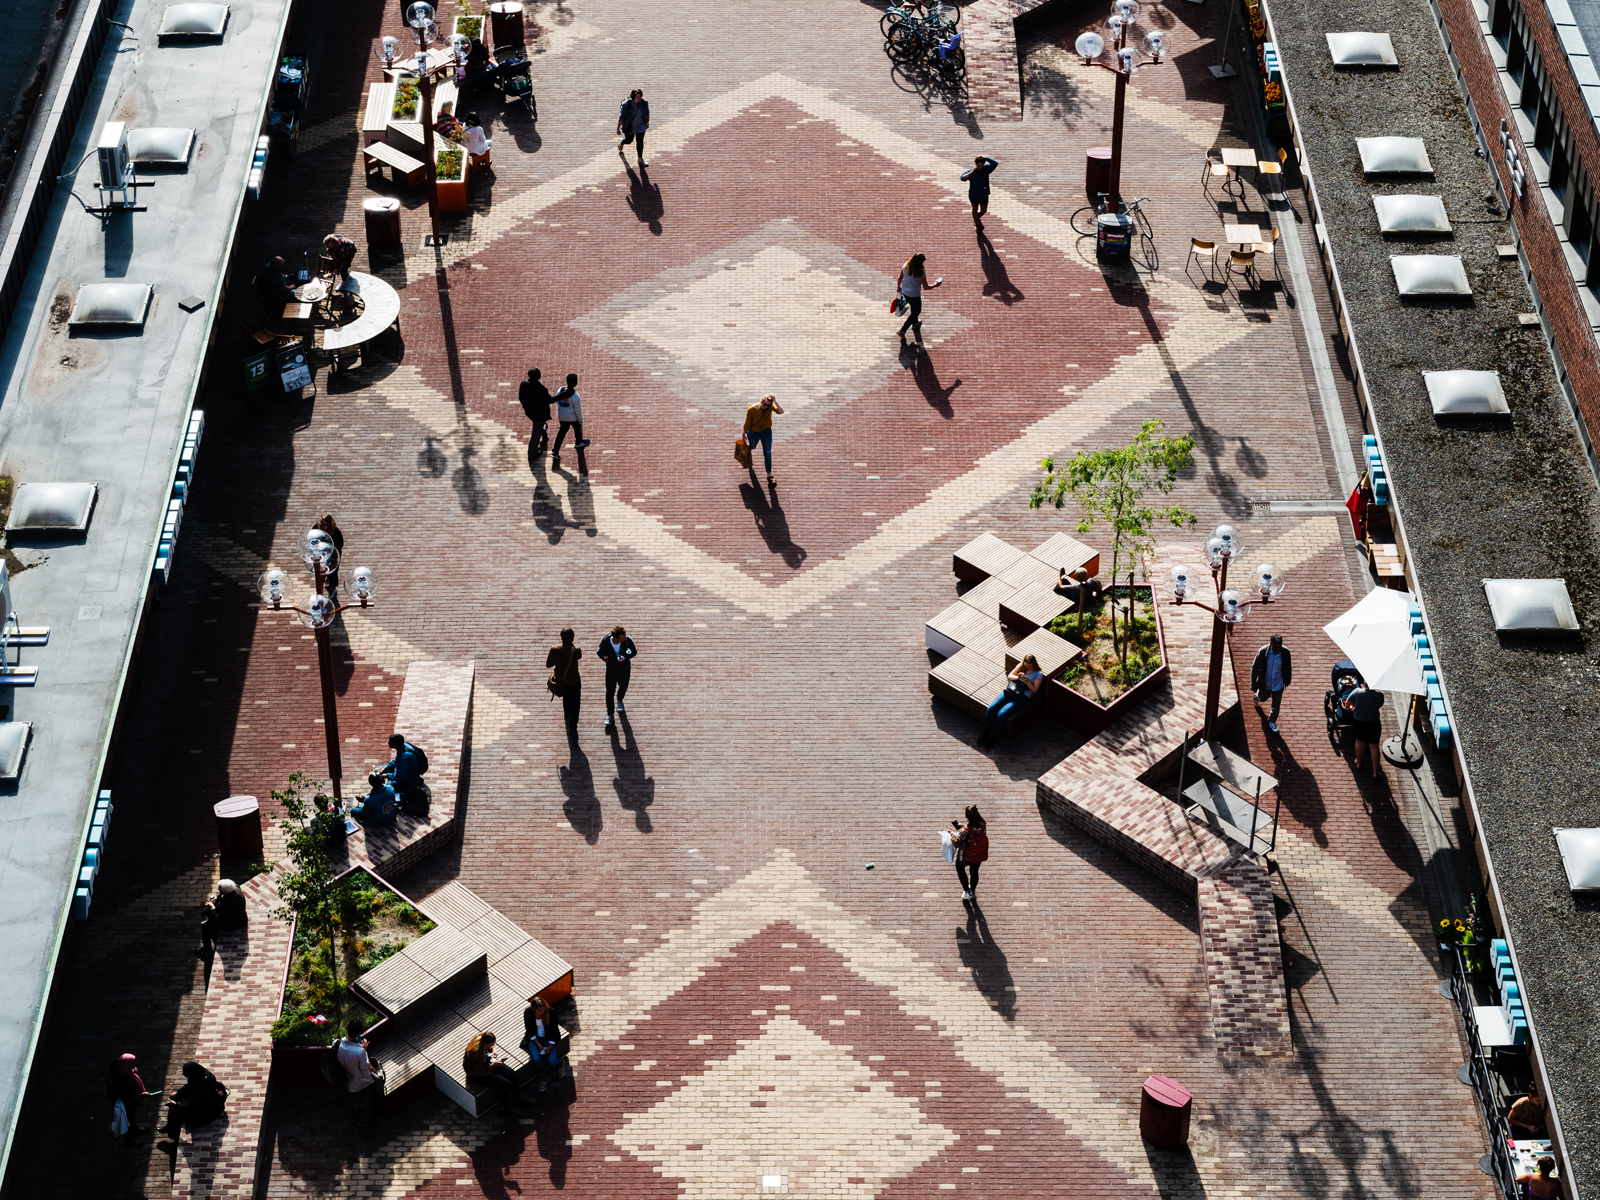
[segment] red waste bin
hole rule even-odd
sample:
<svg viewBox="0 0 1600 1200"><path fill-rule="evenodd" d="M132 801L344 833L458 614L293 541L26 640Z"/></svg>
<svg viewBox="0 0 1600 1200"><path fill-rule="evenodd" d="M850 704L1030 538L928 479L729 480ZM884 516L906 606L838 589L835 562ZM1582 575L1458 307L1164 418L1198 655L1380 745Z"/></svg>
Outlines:
<svg viewBox="0 0 1600 1200"><path fill-rule="evenodd" d="M253 861L259 860L263 852L263 839L258 801L255 796L241 795L228 798L213 805L219 856L224 860Z"/></svg>
<svg viewBox="0 0 1600 1200"><path fill-rule="evenodd" d="M1192 1104L1192 1095L1183 1085L1167 1077L1153 1075L1145 1081L1142 1089L1140 1115L1140 1131L1142 1138L1158 1149L1180 1151L1186 1146L1189 1133Z"/></svg>
<svg viewBox="0 0 1600 1200"><path fill-rule="evenodd" d="M1102 195L1110 193L1110 171L1112 150L1110 146L1090 147L1086 153L1086 189L1090 203L1098 203Z"/></svg>
<svg viewBox="0 0 1600 1200"><path fill-rule="evenodd" d="M400 201L392 197L372 197L362 202L366 234L369 250L375 248L391 248L401 246Z"/></svg>
<svg viewBox="0 0 1600 1200"><path fill-rule="evenodd" d="M492 42L491 49L502 46L522 47L525 43L523 20L523 6L519 0L509 0L509 2L492 3L489 8Z"/></svg>

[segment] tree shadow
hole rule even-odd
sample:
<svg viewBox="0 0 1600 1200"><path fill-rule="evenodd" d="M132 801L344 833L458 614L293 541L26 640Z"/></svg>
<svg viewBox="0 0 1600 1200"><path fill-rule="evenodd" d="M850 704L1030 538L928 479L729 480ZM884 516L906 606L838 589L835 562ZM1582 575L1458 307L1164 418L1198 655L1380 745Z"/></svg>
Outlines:
<svg viewBox="0 0 1600 1200"><path fill-rule="evenodd" d="M570 742L570 763L559 768L559 782L566 799L563 805L563 812L574 829L581 834L589 845L597 844L603 825L603 814L595 792L593 774L588 758L575 742Z"/></svg>
<svg viewBox="0 0 1600 1200"><path fill-rule="evenodd" d="M807 558L807 551L793 540L785 513L778 498L776 486L771 486L770 492L762 490L757 481L752 467L749 482L740 484L741 499L754 518L757 529L771 553L780 555L791 569L798 569Z"/></svg>
<svg viewBox="0 0 1600 1200"><path fill-rule="evenodd" d="M649 834L653 829L648 810L655 798L655 780L647 774L626 714L618 712L611 734L611 747L616 766L617 775L612 782L622 809L633 813L637 831Z"/></svg>
<svg viewBox="0 0 1600 1200"><path fill-rule="evenodd" d="M948 387L942 386L930 355L921 343L907 342L901 346L900 357L901 364L911 371L913 380L929 406L933 408L945 419L952 419L954 414L950 399L953 393L963 382L959 377Z"/></svg>
<svg viewBox="0 0 1600 1200"><path fill-rule="evenodd" d="M1008 307L1025 298L1020 289L1010 280L1004 262L985 233L978 229L977 239L985 282L982 295L995 297Z"/></svg>
<svg viewBox="0 0 1600 1200"><path fill-rule="evenodd" d="M1015 1020L1016 996L1013 978L1005 955L995 941L976 899L966 902L967 920L965 929L957 929L955 933L958 953L962 963L970 972L974 985L989 1001L994 1010L1007 1021Z"/></svg>
<svg viewBox="0 0 1600 1200"><path fill-rule="evenodd" d="M626 169L630 182L630 192L627 202L637 219L648 226L651 233L657 236L662 235L661 217L665 211L659 185L652 183L646 169L641 167L637 172L629 165Z"/></svg>

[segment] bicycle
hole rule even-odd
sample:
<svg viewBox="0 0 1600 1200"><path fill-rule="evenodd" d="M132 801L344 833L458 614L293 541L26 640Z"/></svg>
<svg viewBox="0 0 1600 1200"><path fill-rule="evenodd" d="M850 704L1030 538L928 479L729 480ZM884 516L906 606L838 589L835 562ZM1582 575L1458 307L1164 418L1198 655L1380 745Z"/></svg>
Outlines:
<svg viewBox="0 0 1600 1200"><path fill-rule="evenodd" d="M947 8L938 0L927 3L922 0L903 0L903 3L892 4L880 20L880 27L887 41L893 27L908 20L914 22L933 21L953 27L959 24L960 9L953 7Z"/></svg>
<svg viewBox="0 0 1600 1200"><path fill-rule="evenodd" d="M1158 270L1159 256L1155 245L1153 229L1143 207L1149 201L1148 196L1122 202L1121 213L1132 218L1139 235L1141 256L1139 260L1149 271ZM1073 212L1069 219L1072 229L1081 237L1097 236L1099 216L1113 210L1108 193L1093 193L1097 198L1095 203L1081 207Z"/></svg>

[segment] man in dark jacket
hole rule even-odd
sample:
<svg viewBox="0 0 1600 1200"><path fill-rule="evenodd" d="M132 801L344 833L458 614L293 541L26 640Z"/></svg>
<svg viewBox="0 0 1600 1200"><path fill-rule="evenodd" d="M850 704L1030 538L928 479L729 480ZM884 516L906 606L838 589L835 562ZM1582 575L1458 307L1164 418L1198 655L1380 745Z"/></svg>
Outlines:
<svg viewBox="0 0 1600 1200"><path fill-rule="evenodd" d="M1268 725L1273 732L1277 732L1277 722L1282 692L1292 681L1291 654L1283 644L1283 635L1273 634L1268 645L1260 648L1252 664L1250 686L1258 705L1265 704L1269 695L1271 702Z"/></svg>
<svg viewBox="0 0 1600 1200"><path fill-rule="evenodd" d="M570 627L560 630L561 642L548 650L546 665L551 671L552 694L561 696L569 741L576 741L581 697L581 678L577 665L583 651L575 645L575 632Z"/></svg>
<svg viewBox="0 0 1600 1200"><path fill-rule="evenodd" d="M622 104L617 125L617 134L623 138L618 147L618 153L625 159L624 147L631 143L635 144L638 164L642 171L648 166L644 151L645 134L649 127L650 117L649 102L645 100L641 89L634 89L627 100Z"/></svg>
<svg viewBox="0 0 1600 1200"><path fill-rule="evenodd" d="M214 938L216 934L245 928L248 920L245 898L234 881L225 878L219 881L218 894L205 902L201 926L201 946L194 951L198 956L209 957L214 951Z"/></svg>
<svg viewBox="0 0 1600 1200"><path fill-rule="evenodd" d="M519 385L519 402L525 414L532 423L528 452L530 463L544 453L548 443L547 425L551 415L552 395L541 381L541 371L535 368L529 370L527 379Z"/></svg>
<svg viewBox="0 0 1600 1200"><path fill-rule="evenodd" d="M997 160L990 157L980 155L975 158L974 166L962 174L960 178L969 184L969 196L974 224L979 230L983 229L983 216L987 214L991 189L990 177L999 164Z"/></svg>
<svg viewBox="0 0 1600 1200"><path fill-rule="evenodd" d="M600 645L598 655L606 664L606 728L614 728L614 715L616 711L625 712L624 698L628 689L631 676L631 663L637 652L634 641L626 635L625 627L618 625Z"/></svg>

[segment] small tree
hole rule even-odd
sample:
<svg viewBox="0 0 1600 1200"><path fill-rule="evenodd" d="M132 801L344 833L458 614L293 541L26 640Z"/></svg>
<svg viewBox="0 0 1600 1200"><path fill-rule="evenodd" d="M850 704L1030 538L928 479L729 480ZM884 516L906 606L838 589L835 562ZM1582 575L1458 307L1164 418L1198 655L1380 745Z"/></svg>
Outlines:
<svg viewBox="0 0 1600 1200"><path fill-rule="evenodd" d="M278 890L282 903L270 914L279 920L295 920L298 928L312 932L315 944L325 944L327 964L338 995L338 936L341 911L348 887L338 877L328 853L328 842L324 831L314 819L317 813L315 801L326 796L323 783L296 772L289 777L285 789L272 791L271 797L286 813L283 822L287 852L294 865L280 874Z"/></svg>
<svg viewBox="0 0 1600 1200"><path fill-rule="evenodd" d="M1081 533L1088 532L1098 519L1109 524L1112 535L1111 583L1115 586L1122 559L1129 559L1129 622L1131 617L1134 565L1142 571L1143 561L1154 552L1153 529L1159 519L1180 527L1198 523L1196 515L1179 506L1155 507L1145 504L1145 495L1152 487L1165 495L1173 490L1179 471L1193 463L1193 436L1162 436L1163 421L1157 419L1144 422L1139 434L1130 445L1090 452L1080 451L1059 467L1053 457L1040 462L1045 476L1034 486L1029 507L1036 509L1048 503L1063 509L1069 494L1085 513L1075 528ZM1114 599L1111 619L1113 644L1125 666L1129 639L1119 638Z"/></svg>

